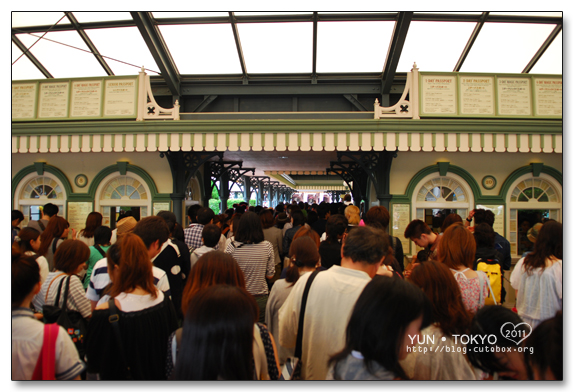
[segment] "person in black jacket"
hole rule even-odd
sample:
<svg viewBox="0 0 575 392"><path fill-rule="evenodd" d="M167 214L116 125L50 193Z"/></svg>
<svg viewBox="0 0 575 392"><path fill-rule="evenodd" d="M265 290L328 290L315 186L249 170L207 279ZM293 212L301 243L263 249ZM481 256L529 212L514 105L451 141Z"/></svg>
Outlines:
<svg viewBox="0 0 575 392"><path fill-rule="evenodd" d="M181 312L181 299L184 286L191 267L189 251L186 252L186 246L178 246L178 241L173 241L169 238L170 234L169 228L164 219L158 216L153 216L144 218L138 222L134 229L133 233L137 235L141 238L148 249L153 265L165 271L168 278L172 300L178 316L178 320L183 320L183 316Z"/></svg>
<svg viewBox="0 0 575 392"><path fill-rule="evenodd" d="M341 265L341 248L342 246L341 241L348 226L348 222L344 215L338 214L334 214L328 219L326 225L326 233L327 237L325 241L321 242L319 249L322 267L328 269L334 265Z"/></svg>

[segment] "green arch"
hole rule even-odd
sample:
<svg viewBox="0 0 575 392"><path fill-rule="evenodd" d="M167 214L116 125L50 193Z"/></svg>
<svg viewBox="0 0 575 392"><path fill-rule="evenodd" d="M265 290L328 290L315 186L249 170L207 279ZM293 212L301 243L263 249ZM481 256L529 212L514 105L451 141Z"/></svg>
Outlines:
<svg viewBox="0 0 575 392"><path fill-rule="evenodd" d="M432 165L422 169L413 176L406 189L406 193L401 197L411 204L413 192L416 190L415 188L420 181L425 177L431 174L437 173L438 177L440 174L440 170L439 165ZM482 199L481 191L477 182L473 176L463 168L450 164L448 167L447 172L455 174L464 179L471 188L475 202Z"/></svg>
<svg viewBox="0 0 575 392"><path fill-rule="evenodd" d="M103 179L109 175L120 171L120 168L118 164L114 164L116 165L111 165L103 169L95 176L90 185L87 195L93 200L95 200L96 191ZM151 199L152 203L156 197L157 199L158 193L157 188L154 181L150 175L143 169L135 165L127 164L126 169L127 172L131 172L138 175L145 181L148 186L150 190L151 195Z"/></svg>
<svg viewBox="0 0 575 392"><path fill-rule="evenodd" d="M533 173L533 165L528 165L519 168L510 174L504 182L501 188L500 193L500 197L505 198L510 188L512 183L520 177L526 174ZM546 174L558 181L561 186L563 186L562 181L563 177L561 172L550 166L542 165L541 172Z"/></svg>
<svg viewBox="0 0 575 392"><path fill-rule="evenodd" d="M44 164L43 169L44 171L52 174L59 179L63 186L68 200L72 194L72 188L68 179L64 173L59 169L57 167L46 164ZM35 165L31 165L25 167L18 172L12 179L11 205L14 206L14 202L15 192L17 187L24 177L32 173L37 172Z"/></svg>

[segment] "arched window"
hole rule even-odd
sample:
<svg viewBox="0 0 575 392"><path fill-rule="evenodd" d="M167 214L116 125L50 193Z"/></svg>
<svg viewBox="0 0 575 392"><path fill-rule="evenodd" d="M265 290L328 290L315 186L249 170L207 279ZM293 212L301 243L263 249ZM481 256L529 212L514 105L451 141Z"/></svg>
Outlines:
<svg viewBox="0 0 575 392"><path fill-rule="evenodd" d="M151 194L149 188L144 180L134 173L129 173L125 175L120 175L116 172L111 174L102 180L96 192L96 209L99 209L103 216L103 224L115 229L115 224L118 218L129 211L132 213L137 220L147 216L151 210Z"/></svg>
<svg viewBox="0 0 575 392"><path fill-rule="evenodd" d="M555 179L548 175L543 173L538 177L533 177L532 172L518 178L511 184L507 196L507 206L509 217L507 225L508 239L511 245L511 252L513 256L520 256L524 253L533 249L533 243L528 239L527 232L534 224L540 222L546 218L557 220L561 220L561 211L562 207L561 198L561 186Z"/></svg>
<svg viewBox="0 0 575 392"><path fill-rule="evenodd" d="M417 186L413 196L412 204L414 211L415 218L425 221L434 231L439 232L442 223L446 215L450 213L456 213L465 219L469 210L474 208L473 194L468 184L460 177L450 173L446 176L439 176L435 173L423 178Z"/></svg>
<svg viewBox="0 0 575 392"><path fill-rule="evenodd" d="M59 207L59 216L66 217L65 205L67 196L65 192L62 184L58 178L50 173L45 172L43 175L39 176L34 172L24 177L18 186L15 192L14 208L22 211L25 218L24 222L20 227L25 227L30 220L37 220L41 218L41 207L48 203L53 203Z"/></svg>

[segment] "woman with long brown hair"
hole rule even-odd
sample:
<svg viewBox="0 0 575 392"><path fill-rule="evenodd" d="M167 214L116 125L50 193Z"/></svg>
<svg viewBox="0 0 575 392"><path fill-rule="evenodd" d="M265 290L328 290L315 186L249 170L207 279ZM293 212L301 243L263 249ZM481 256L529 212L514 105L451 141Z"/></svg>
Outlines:
<svg viewBox="0 0 575 392"><path fill-rule="evenodd" d="M108 270L112 283L110 290L99 302L88 328L86 347L88 362L88 373L97 375L99 379L117 380L122 379L147 380L165 380L164 365L168 337L177 327L176 313L170 300L154 284L154 277L148 251L141 238L132 233L127 233L117 242L109 248L107 254Z"/></svg>
<svg viewBox="0 0 575 392"><path fill-rule="evenodd" d="M490 289L488 277L481 271L473 271L473 264L475 259L476 245L473 234L460 223L454 223L446 229L438 246L438 261L447 266L453 274L460 288L464 305L469 312L474 313L485 304L485 299L490 293Z"/></svg>
<svg viewBox="0 0 575 392"><path fill-rule="evenodd" d="M421 336L416 337L412 343L415 349L407 355L406 359L400 362L409 379L424 380L475 380L476 376L473 369L468 363L463 353L464 349L459 340L454 340L453 335L467 334L473 317L465 308L458 284L448 267L443 264L433 261L426 261L414 268L408 280L420 288L431 302L434 322L428 327L421 331ZM445 347L456 347L455 351L446 352Z"/></svg>
<svg viewBox="0 0 575 392"><path fill-rule="evenodd" d="M547 221L541 228L536 240L533 252L518 261L511 275L510 283L516 292L518 314L534 329L544 320L554 317L557 311L562 310L562 276L563 234L562 224L555 221Z"/></svg>
<svg viewBox="0 0 575 392"><path fill-rule="evenodd" d="M103 217L101 213L97 212L92 212L88 214L86 220L86 224L84 229L79 232L78 239L85 243L89 246L94 246L94 234L96 229L102 225Z"/></svg>
<svg viewBox="0 0 575 392"><path fill-rule="evenodd" d="M63 241L67 239L70 229L68 220L58 216L53 216L48 222L47 226L40 236L41 244L37 254L45 256L48 262L50 271L54 271L54 254L58 246L60 246ZM72 228L72 239L76 239L76 231Z"/></svg>

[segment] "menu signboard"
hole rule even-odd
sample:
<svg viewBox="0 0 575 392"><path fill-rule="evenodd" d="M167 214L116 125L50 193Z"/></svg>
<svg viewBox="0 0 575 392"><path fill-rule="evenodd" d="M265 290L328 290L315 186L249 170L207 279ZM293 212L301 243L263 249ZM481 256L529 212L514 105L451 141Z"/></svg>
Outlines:
<svg viewBox="0 0 575 392"><path fill-rule="evenodd" d="M459 80L460 96L460 108L461 114L488 115L494 115L494 77L468 76L461 76Z"/></svg>
<svg viewBox="0 0 575 392"><path fill-rule="evenodd" d="M422 85L420 89L422 96L422 112L426 114L457 115L456 88L456 76L434 75L426 75L422 77Z"/></svg>
<svg viewBox="0 0 575 392"><path fill-rule="evenodd" d="M12 119L23 119L34 118L36 105L37 83L18 83L12 85Z"/></svg>
<svg viewBox="0 0 575 392"><path fill-rule="evenodd" d="M523 116L531 116L531 86L529 78L498 78L498 111L500 115Z"/></svg>
<svg viewBox="0 0 575 392"><path fill-rule="evenodd" d="M554 78L534 78L535 90L535 111L537 115L546 116L562 116L562 79Z"/></svg>
<svg viewBox="0 0 575 392"><path fill-rule="evenodd" d="M63 118L67 117L68 103L68 98L69 82L56 82L54 83L41 83L40 86L39 109L38 117L43 118Z"/></svg>
<svg viewBox="0 0 575 392"><path fill-rule="evenodd" d="M135 116L136 100L136 79L116 79L112 80L107 80L105 86L105 103L104 116Z"/></svg>
<svg viewBox="0 0 575 392"><path fill-rule="evenodd" d="M71 102L71 117L81 117L100 116L102 83L102 80L95 80L91 81L87 80L88 81L77 81L72 83Z"/></svg>

